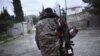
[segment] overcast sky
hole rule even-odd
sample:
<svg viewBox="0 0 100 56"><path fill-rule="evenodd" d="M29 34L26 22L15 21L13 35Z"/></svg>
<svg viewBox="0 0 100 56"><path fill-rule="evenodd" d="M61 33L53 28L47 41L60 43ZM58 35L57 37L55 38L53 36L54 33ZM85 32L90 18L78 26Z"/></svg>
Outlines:
<svg viewBox="0 0 100 56"><path fill-rule="evenodd" d="M24 15L31 15L32 14L37 15L40 13L38 12L42 10L42 5L44 5L44 8L51 7L52 8L56 8L56 4L58 3L62 6L60 7L66 7L64 5L64 1L66 0L21 0L22 5L24 13ZM12 0L0 0L0 10L1 12L3 5L6 9L7 7L7 9L11 15L15 14L13 12L14 10L13 9L12 2L11 4ZM87 5L83 3L82 0L67 0L67 6L69 7L80 6L84 6ZM81 10L81 9L80 8L80 10Z"/></svg>

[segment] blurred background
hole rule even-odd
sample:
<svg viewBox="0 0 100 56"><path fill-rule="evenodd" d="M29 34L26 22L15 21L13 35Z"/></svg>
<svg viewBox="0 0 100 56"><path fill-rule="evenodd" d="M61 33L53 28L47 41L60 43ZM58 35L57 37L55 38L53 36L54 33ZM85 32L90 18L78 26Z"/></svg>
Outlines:
<svg viewBox="0 0 100 56"><path fill-rule="evenodd" d="M0 0L0 56L41 56L40 49L39 51L35 42L35 26L38 21L40 17L39 17L41 13L45 8L50 7L53 9L56 14L60 16L59 7L59 5L61 9L63 8L67 14L67 22L69 27L75 26L79 31L79 32L75 37L75 38L71 40L73 40L75 44L75 46L73 46L74 50L74 56L100 56L100 44L99 46L100 40L100 22L99 24L100 18L100 0L40 0L42 1L38 0Z"/></svg>

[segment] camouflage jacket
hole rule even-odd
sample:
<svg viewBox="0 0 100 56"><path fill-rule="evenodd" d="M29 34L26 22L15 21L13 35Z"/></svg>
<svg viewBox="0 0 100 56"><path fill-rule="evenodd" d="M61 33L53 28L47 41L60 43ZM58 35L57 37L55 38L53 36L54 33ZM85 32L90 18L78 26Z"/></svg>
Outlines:
<svg viewBox="0 0 100 56"><path fill-rule="evenodd" d="M59 56L59 50L60 44L59 40L56 36L57 24L55 21L57 19L53 18L45 18L47 19L43 19L38 22L36 26L36 36L35 37L38 48L40 49L43 56Z"/></svg>

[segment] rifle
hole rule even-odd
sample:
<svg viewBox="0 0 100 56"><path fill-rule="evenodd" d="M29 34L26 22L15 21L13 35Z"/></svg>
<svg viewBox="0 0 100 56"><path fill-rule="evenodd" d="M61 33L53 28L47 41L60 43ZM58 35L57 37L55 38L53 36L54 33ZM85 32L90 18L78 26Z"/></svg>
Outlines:
<svg viewBox="0 0 100 56"><path fill-rule="evenodd" d="M73 56L73 50L72 46L73 44L74 46L73 41L71 41L71 37L69 31L67 23L67 17L66 19L67 14L65 10L64 12L64 9L60 9L60 5L59 5L60 19L61 28L57 31L59 31L63 34L60 36L60 56ZM62 10L62 15L61 13Z"/></svg>

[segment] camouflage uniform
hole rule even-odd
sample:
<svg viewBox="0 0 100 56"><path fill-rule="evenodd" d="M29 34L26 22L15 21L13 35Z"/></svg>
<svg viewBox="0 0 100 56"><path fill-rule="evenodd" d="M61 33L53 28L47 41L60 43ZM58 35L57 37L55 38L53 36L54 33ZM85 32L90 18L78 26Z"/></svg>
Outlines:
<svg viewBox="0 0 100 56"><path fill-rule="evenodd" d="M37 45L40 50L42 54L42 56L60 56L60 54L59 50L60 44L59 40L56 36L56 33L57 25L55 21L55 18L46 18L44 19L39 21L36 26L36 41Z"/></svg>

